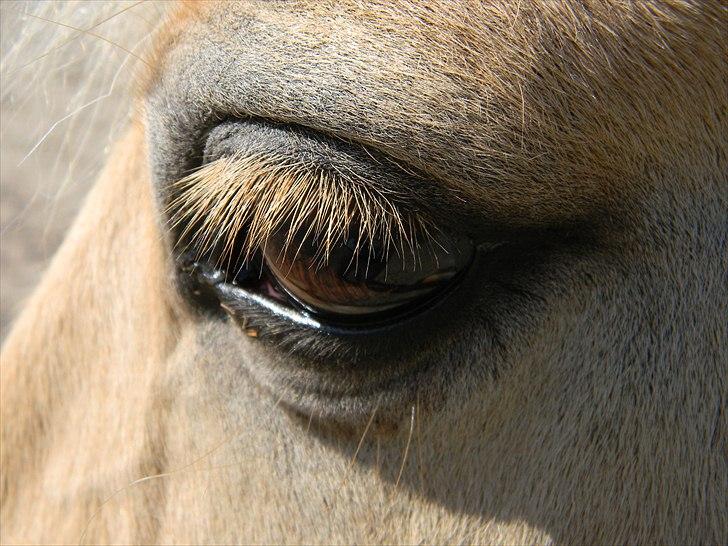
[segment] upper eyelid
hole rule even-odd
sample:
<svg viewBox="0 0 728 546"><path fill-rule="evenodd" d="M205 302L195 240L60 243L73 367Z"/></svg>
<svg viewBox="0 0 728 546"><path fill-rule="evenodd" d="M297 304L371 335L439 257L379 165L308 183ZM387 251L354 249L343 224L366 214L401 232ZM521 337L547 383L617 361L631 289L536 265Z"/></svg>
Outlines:
<svg viewBox="0 0 728 546"><path fill-rule="evenodd" d="M260 118L223 118L213 127L201 134L201 139L209 138L218 128L227 124L244 124L274 127L282 131L303 134L328 148L329 169L340 175L347 173L333 168L345 157L349 166L348 171L357 175L357 181L364 187L374 184L391 205L405 217L416 218L432 233L458 233L470 237L476 245L491 245L510 240L529 240L556 237L577 237L592 240L600 235L590 223L577 219L569 222L538 225L512 223L501 217L490 218L456 192L447 190L439 183L389 157L358 143L353 143L289 123L284 124ZM278 165L297 163L300 168L307 167L300 160L290 155L293 147L281 142L271 148L271 141L262 142L253 131L245 148L250 157L255 156L268 160L283 159ZM176 220L185 223L190 219L180 218L171 202L180 195L175 186L180 180L162 181L160 189L167 208L167 220L173 228ZM239 149L239 142L229 139L227 148L215 149L199 142L198 149L205 148L200 158L214 163L216 159L229 160ZM411 246L401 238L399 246L394 246L395 251L409 251L416 246L416 240ZM219 236L224 234L211 223L208 234ZM200 174L199 166L191 176ZM179 229L173 229L173 234L180 235ZM202 209L197 219L206 215ZM231 235L235 233L233 229L226 232ZM368 170L362 175L360 169ZM264 244L263 236L258 242Z"/></svg>
<svg viewBox="0 0 728 546"><path fill-rule="evenodd" d="M347 147L341 156L322 136L310 137L306 134L253 122L240 128L244 137L233 143L227 132L231 126L224 126L225 143L216 150L206 150L207 159L212 161L190 175L172 184L167 206L170 222L182 239L190 237L203 253L222 241L224 252L230 252L235 235L247 229L244 251L248 258L266 239L285 226L293 232L304 230L316 235L330 248L341 236L356 225L362 244L377 239L384 241L384 246L398 252L415 252L416 245L425 243L437 229L422 205L412 206L418 196L407 193L403 171L393 172L380 163L375 167L361 161L361 154L368 160L375 156L362 154L359 148ZM318 166L316 156L318 145L324 146L323 158ZM384 177L394 178L388 187ZM401 184L405 189L397 189L394 184ZM359 156L352 160L353 149Z"/></svg>

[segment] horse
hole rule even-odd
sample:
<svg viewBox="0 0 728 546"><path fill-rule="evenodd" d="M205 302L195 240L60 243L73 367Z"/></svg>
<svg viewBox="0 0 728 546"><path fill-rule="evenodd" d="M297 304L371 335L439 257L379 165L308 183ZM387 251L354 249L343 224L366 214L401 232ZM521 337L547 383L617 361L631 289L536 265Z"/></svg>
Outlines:
<svg viewBox="0 0 728 546"><path fill-rule="evenodd" d="M529 0L492 2L303 0L295 2L178 2L160 22L143 54L128 128L119 139L58 253L4 343L2 354L2 543L284 543L675 544L728 542L726 387L728 379L727 329L728 91L725 5L711 1L586 2Z"/></svg>

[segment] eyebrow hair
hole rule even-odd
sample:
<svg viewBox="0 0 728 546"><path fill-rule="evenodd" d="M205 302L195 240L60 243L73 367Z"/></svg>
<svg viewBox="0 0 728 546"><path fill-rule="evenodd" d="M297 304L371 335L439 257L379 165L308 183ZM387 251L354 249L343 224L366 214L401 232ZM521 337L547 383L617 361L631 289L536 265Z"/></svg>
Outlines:
<svg viewBox="0 0 728 546"><path fill-rule="evenodd" d="M263 250L271 236L285 230L285 241L282 252L295 258L300 248L299 241L312 241L317 245L316 266L324 266L336 245L351 237L355 239L355 254L366 250L371 258L375 246L387 256L393 251L404 258L407 253L415 262L417 253L425 241L434 241L432 234L436 229L427 216L413 209L391 192L367 181L272 154L254 153L223 157L211 162L173 184L167 207L168 218L182 251L193 250L199 256L214 254L218 266L237 267L250 261L258 250Z"/></svg>

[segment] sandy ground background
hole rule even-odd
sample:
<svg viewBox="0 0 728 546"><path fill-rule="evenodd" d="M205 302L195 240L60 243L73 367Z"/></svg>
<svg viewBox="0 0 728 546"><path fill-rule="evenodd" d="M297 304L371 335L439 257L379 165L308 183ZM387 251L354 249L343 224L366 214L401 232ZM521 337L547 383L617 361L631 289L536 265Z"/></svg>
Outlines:
<svg viewBox="0 0 728 546"><path fill-rule="evenodd" d="M129 92L138 63L129 51L143 55L151 31L167 6L162 2L112 1L4 1L0 6L0 339L4 339L14 319L47 267L103 164L110 145L126 125L130 103Z"/></svg>

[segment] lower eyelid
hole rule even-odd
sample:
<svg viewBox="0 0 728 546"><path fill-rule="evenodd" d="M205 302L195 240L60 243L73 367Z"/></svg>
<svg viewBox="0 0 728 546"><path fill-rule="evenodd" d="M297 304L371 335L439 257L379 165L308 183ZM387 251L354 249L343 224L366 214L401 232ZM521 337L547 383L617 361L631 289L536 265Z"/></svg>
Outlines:
<svg viewBox="0 0 728 546"><path fill-rule="evenodd" d="M365 328L329 323L275 299L251 292L225 281L225 275L199 262L185 269L179 278L189 280L183 287L189 301L194 302L201 320L226 320L242 339L263 351L281 365L299 367L346 370L353 373L373 372L382 368L409 366L428 358L439 344L471 326L472 314L484 305L498 313L513 309L532 309L536 315L544 304L542 299L532 297L530 283L538 282L539 264L546 265L553 250L540 246L500 243L478 245L471 265L463 276L430 302L391 322L370 325ZM484 325L494 340L498 339L498 319ZM202 293L201 300L195 300L189 293Z"/></svg>
<svg viewBox="0 0 728 546"><path fill-rule="evenodd" d="M372 336L387 332L391 329L386 326L363 328L349 328L320 321L310 315L289 307L263 295L254 293L226 283L222 282L214 285L214 290L223 303L225 310L229 312L237 322L244 325L246 314L256 314L250 313L251 305L259 309L258 314L262 311L275 316L279 322L286 323L291 327L312 329L322 334L349 337Z"/></svg>

